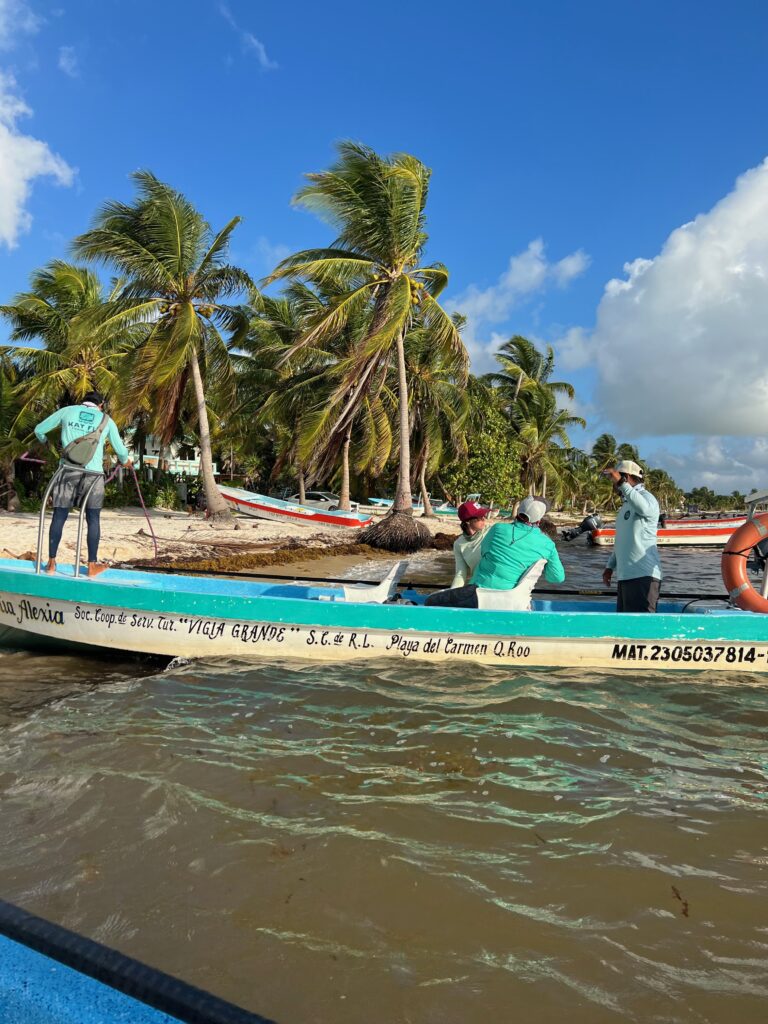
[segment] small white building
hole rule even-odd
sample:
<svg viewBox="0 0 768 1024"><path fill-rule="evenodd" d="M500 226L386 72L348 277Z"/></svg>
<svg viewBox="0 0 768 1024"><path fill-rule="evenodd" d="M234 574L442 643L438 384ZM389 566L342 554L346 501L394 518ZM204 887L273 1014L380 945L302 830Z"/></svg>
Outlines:
<svg viewBox="0 0 768 1024"><path fill-rule="evenodd" d="M145 467L154 469L158 468L173 474L185 474L189 476L199 476L200 449L192 445L181 442L163 446L153 434L146 435L142 455L133 442L133 436L126 432L126 444L132 457L137 464L141 458ZM218 474L218 466L214 462L213 467L214 476Z"/></svg>

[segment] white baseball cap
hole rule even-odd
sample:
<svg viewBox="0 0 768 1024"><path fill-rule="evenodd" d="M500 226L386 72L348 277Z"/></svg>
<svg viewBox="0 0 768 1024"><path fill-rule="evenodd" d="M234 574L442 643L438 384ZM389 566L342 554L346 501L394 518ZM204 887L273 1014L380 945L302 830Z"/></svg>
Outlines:
<svg viewBox="0 0 768 1024"><path fill-rule="evenodd" d="M616 472L626 474L642 480L644 476L644 471L636 462L629 460L623 460L616 465L615 470Z"/></svg>
<svg viewBox="0 0 768 1024"><path fill-rule="evenodd" d="M538 523L546 513L548 508L546 503L534 497L530 496L524 499L520 504L518 510L518 515L524 515L531 524Z"/></svg>

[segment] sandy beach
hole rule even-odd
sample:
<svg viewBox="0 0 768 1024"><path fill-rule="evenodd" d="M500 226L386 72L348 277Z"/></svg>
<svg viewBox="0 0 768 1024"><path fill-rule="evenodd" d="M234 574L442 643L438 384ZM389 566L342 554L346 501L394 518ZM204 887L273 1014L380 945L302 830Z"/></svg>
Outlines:
<svg viewBox="0 0 768 1024"><path fill-rule="evenodd" d="M149 514L158 545L158 558L163 561L214 561L236 571L236 562L246 566L289 563L299 569L301 561L327 558L351 557L360 562L394 557L359 545L360 530L317 528L310 526L237 517L233 529L214 529L202 515L151 509ZM154 545L144 513L139 507L102 511L100 559L110 564L143 562L154 558ZM36 513L0 513L0 558L35 558L39 517ZM77 532L77 512L68 519L59 553L59 561L65 563L74 558ZM441 544L447 546L458 534L457 524L440 520L423 519L433 535L447 535ZM47 556L47 519L43 556Z"/></svg>

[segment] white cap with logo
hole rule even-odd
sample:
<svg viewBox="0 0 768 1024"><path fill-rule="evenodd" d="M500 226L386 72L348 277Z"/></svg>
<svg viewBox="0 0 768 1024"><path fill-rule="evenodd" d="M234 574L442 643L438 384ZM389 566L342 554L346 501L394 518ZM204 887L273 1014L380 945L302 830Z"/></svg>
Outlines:
<svg viewBox="0 0 768 1024"><path fill-rule="evenodd" d="M637 478L641 480L644 478L644 471L636 462L629 460L622 460L615 466L615 471L621 474L626 474Z"/></svg>
<svg viewBox="0 0 768 1024"><path fill-rule="evenodd" d="M520 504L518 510L518 515L524 515L530 524L534 524L539 522L548 510L547 503L532 496L528 496Z"/></svg>

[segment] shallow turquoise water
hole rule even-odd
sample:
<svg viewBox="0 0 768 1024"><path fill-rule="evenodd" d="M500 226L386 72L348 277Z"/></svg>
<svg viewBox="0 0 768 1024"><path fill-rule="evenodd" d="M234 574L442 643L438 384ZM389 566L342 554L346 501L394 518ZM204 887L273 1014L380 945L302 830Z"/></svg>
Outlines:
<svg viewBox="0 0 768 1024"><path fill-rule="evenodd" d="M0 895L282 1022L351 1024L366 1020L443 1024L568 1018L573 1022L763 1022L768 994L768 691L749 674L534 672L443 666L439 672L403 662L327 667L298 662L208 662L161 669L152 663L4 655L0 677L28 679L0 734L0 787L4 817L0 843ZM674 566L682 588L686 571L716 588L708 553ZM602 566L604 554L584 552L566 555L586 577Z"/></svg>

